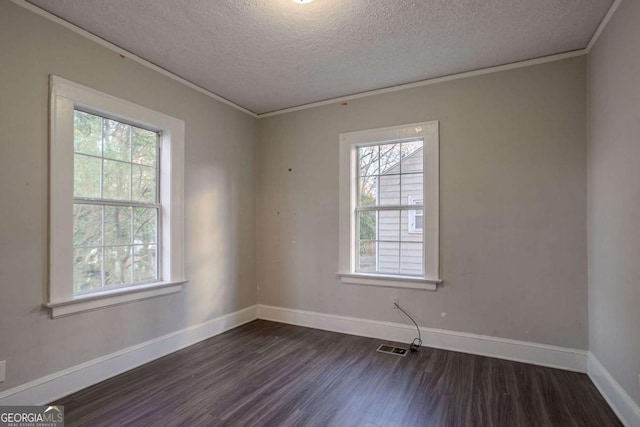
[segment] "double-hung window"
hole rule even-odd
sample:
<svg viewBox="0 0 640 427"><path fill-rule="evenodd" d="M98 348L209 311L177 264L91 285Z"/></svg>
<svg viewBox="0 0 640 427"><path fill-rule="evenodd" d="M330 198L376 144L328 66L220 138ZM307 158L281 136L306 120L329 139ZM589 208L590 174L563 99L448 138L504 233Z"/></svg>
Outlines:
<svg viewBox="0 0 640 427"><path fill-rule="evenodd" d="M439 222L439 159L438 122L428 122L378 129L340 134L340 267L339 274L343 282L371 285L404 287L434 290L439 279Z"/></svg>
<svg viewBox="0 0 640 427"><path fill-rule="evenodd" d="M185 281L182 239L184 132L184 122L163 114L62 79L51 76L50 161L50 273L48 299L45 304L56 317L136 300L178 292Z"/></svg>
<svg viewBox="0 0 640 427"><path fill-rule="evenodd" d="M160 133L76 109L74 113L74 177L73 236L73 293L79 295L136 284L157 282L160 278L157 253L161 246L159 230L160 221L159 172L158 166Z"/></svg>

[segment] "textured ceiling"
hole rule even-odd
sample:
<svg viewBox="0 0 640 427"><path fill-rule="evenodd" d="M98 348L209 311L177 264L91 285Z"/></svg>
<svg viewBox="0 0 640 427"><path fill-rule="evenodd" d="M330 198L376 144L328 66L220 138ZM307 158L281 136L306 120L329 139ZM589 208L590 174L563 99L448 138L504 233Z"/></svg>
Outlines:
<svg viewBox="0 0 640 427"><path fill-rule="evenodd" d="M139 56L256 113L263 113L345 95L584 48L611 5L612 0L321 0L304 5L283 0L29 0L34 4Z"/></svg>

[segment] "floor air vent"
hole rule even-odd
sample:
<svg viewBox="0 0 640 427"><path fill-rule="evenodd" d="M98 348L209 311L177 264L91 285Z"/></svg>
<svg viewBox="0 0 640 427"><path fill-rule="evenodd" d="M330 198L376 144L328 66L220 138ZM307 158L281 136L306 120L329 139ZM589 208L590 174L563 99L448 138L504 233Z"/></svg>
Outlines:
<svg viewBox="0 0 640 427"><path fill-rule="evenodd" d="M408 351L408 349L406 348L398 347L382 344L377 348L376 352L380 352L390 354L403 357L407 355Z"/></svg>

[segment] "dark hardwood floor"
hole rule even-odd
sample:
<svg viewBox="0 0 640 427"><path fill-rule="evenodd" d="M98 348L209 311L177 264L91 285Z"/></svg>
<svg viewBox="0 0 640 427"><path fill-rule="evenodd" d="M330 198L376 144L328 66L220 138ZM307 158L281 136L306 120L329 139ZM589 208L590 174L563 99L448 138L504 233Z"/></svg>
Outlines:
<svg viewBox="0 0 640 427"><path fill-rule="evenodd" d="M404 358L374 351L384 341L264 321L255 321L56 401L65 407L66 425L113 426L378 426L592 426L602 427L621 425L587 376L582 374L448 351L425 348Z"/></svg>

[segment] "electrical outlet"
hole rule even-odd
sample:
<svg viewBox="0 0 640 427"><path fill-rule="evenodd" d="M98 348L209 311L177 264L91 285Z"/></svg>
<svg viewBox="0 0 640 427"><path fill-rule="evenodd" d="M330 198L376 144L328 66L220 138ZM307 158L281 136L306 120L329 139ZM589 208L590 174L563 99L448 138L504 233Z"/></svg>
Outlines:
<svg viewBox="0 0 640 427"><path fill-rule="evenodd" d="M399 305L399 298L394 298L393 301L393 308L396 309L397 309L396 304Z"/></svg>
<svg viewBox="0 0 640 427"><path fill-rule="evenodd" d="M6 361L0 361L0 382L4 382L5 380L6 365Z"/></svg>

